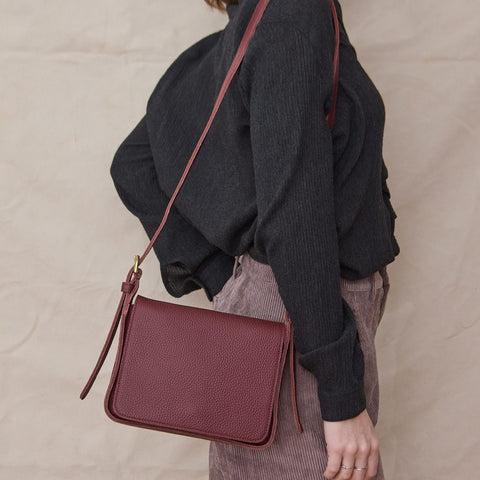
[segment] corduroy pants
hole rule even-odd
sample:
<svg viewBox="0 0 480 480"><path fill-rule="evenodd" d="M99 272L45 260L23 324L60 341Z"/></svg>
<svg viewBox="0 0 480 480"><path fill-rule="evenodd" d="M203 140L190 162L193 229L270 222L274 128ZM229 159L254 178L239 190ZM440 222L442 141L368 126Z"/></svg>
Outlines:
<svg viewBox="0 0 480 480"><path fill-rule="evenodd" d="M266 450L252 450L238 446L211 441L209 449L209 480L313 480L326 479L322 474L326 468L328 460L320 404L317 393L317 381L315 376L298 363L299 352L295 350L296 357L295 374L298 412L304 433L298 432L293 415L290 388L290 373L287 363L284 369L279 399L278 424L274 442ZM365 363L364 382L368 412L373 424L377 423L379 404L379 389L375 345L374 341L377 328L383 315L389 288L388 274L385 267L368 277L358 280L341 279L341 295L351 307L355 316ZM273 271L269 265L258 262L247 253L241 257L241 262L236 261L231 276L213 300L213 310L246 315L276 321L283 321L284 305L278 291ZM381 457L379 453L379 463L375 480L384 480Z"/></svg>

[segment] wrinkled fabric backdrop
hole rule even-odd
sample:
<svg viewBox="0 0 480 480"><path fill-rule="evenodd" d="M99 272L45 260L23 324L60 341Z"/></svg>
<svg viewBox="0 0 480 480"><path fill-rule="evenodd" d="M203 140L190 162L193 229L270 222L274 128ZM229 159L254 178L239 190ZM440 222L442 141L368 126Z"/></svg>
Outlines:
<svg viewBox="0 0 480 480"><path fill-rule="evenodd" d="M113 364L116 340L95 386L83 402L78 397L101 351L120 293L119 289L136 253L141 254L149 241L140 224L121 204L108 173L114 151L143 115L149 94L166 68L189 45L226 25L227 17L211 10L200 0L12 1L0 0L1 279L0 392L0 479L116 479L196 480L208 478L208 441L129 427L110 421L103 411L103 400ZM381 404L377 428L386 476L390 480L477 478L480 427L478 369L479 316L480 118L479 24L480 6L477 0L441 1L343 0L344 21L359 58L383 96L387 111L384 146L393 205L397 212L396 233L402 253L389 268L391 288L385 314L377 335ZM176 300L164 291L157 262L153 252L145 261L141 294L169 301L208 308L212 307L202 290Z"/></svg>

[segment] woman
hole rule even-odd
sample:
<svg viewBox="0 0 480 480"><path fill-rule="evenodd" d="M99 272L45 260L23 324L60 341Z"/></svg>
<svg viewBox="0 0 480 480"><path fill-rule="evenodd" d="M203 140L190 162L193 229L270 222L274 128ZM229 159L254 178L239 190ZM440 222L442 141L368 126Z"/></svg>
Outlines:
<svg viewBox="0 0 480 480"><path fill-rule="evenodd" d="M288 387L289 368L285 368L280 396L276 439L268 449L259 451L211 441L209 460L210 479L319 479L384 479L375 426L377 421L379 393L374 337L385 307L389 284L386 267L400 252L394 233L395 214L386 182L388 173L381 153L385 113L382 98L359 62L346 33L338 0L332 0L340 23L340 75L335 120L331 132L325 118L333 103L333 58L335 34L330 0L271 0L250 42L244 58L172 208L166 224L154 246L166 290L176 298L203 287L214 309L282 322L285 307L293 323L296 354L297 404L304 432L299 434L292 418ZM208 4L227 11L229 21L225 29L207 36L180 54L161 78L148 101L146 114L117 150L110 170L117 190L126 207L137 216L151 239L158 226L169 200L204 127L257 0L206 0Z"/></svg>

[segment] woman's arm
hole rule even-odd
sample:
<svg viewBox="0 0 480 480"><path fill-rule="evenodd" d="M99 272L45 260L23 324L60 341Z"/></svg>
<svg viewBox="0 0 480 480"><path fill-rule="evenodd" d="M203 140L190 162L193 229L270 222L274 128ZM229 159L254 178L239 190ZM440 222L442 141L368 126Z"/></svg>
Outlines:
<svg viewBox="0 0 480 480"><path fill-rule="evenodd" d="M332 137L325 116L333 90L333 69L334 31L329 29L324 48L314 49L308 38L291 23L260 23L257 28L241 67L241 82L249 111L258 211L257 229L255 234L256 244L265 252L279 286L279 292L293 322L297 347L301 354L300 363L317 377L322 416L326 421L338 421L355 417L367 407L363 382L364 362L353 312L341 295L339 253L335 217Z"/></svg>
<svg viewBox="0 0 480 480"><path fill-rule="evenodd" d="M366 409L364 386L364 360L353 312L341 295L339 253L334 200L334 170L332 137L325 117L333 89L332 68L333 42L325 41L323 49L314 49L308 38L293 25L278 23L260 24L245 58L242 75L245 101L250 111L250 126L257 198L258 220L255 236L257 244L265 253L274 273L280 293L294 326L294 342L300 352L299 363L316 375L329 461L323 475L328 479L345 478L341 465L367 467L360 478L372 478L377 472L379 444L374 427ZM327 38L334 33L325 28Z"/></svg>
<svg viewBox="0 0 480 480"><path fill-rule="evenodd" d="M213 296L218 293L233 271L234 258L228 255L210 243L184 218L180 214L173 204L166 222L153 247L159 261L162 278L166 289L173 297L180 297L195 290L203 288L209 300L213 301ZM138 217L150 239L152 238L164 215L169 199L159 186L156 171L154 165L144 116L133 130L122 143L116 152L110 170L116 189L121 199L129 211Z"/></svg>

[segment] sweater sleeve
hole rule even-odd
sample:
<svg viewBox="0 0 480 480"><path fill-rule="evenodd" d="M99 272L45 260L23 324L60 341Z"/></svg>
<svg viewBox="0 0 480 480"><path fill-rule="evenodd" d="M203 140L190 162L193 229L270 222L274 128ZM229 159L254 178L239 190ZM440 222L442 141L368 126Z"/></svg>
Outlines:
<svg viewBox="0 0 480 480"><path fill-rule="evenodd" d="M163 283L168 293L177 298L203 287L209 301L213 301L213 296L218 293L231 274L233 267L234 259L212 244L178 212L174 203L165 224L154 245L153 249L159 261ZM169 199L159 186L151 151L145 116L137 125L117 149L110 170L117 192L127 209L139 219L149 238L153 237L164 215Z"/></svg>
<svg viewBox="0 0 480 480"><path fill-rule="evenodd" d="M322 417L326 421L338 421L354 417L366 408L363 380L364 361L353 312L341 295L339 254L335 215L332 137L325 116L331 104L333 91L333 65L334 29L325 33L326 43L320 50L314 49L311 41L293 25L282 22L259 23L241 66L240 81L246 106L250 113L250 130L256 189L258 215L255 241L260 250L264 252L278 284L279 293L292 320L295 346L300 353L299 363L316 376Z"/></svg>

